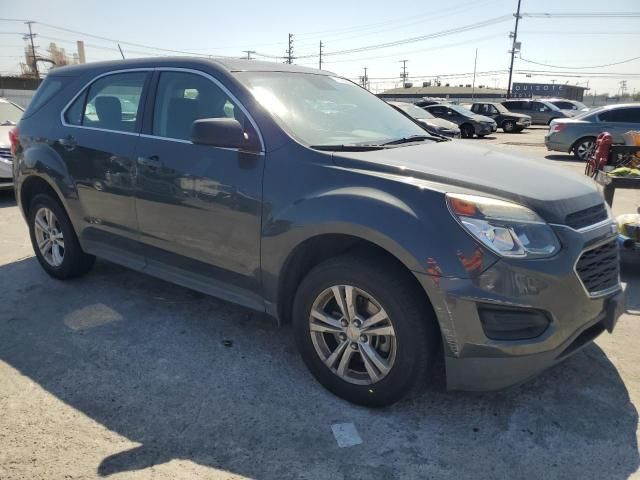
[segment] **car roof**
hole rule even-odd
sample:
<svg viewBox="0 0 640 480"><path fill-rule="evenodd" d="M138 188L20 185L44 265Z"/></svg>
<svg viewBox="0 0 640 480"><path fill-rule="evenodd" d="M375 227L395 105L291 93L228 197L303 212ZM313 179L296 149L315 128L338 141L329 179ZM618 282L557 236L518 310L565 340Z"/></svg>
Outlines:
<svg viewBox="0 0 640 480"><path fill-rule="evenodd" d="M271 72L285 72L308 73L320 75L335 75L331 72L304 67L292 64L222 57L209 58L199 57L176 56L172 57L131 59L72 65L54 69L48 74L56 76L76 76L91 72L130 69L136 68L179 67L188 68L207 67L228 72L254 71Z"/></svg>

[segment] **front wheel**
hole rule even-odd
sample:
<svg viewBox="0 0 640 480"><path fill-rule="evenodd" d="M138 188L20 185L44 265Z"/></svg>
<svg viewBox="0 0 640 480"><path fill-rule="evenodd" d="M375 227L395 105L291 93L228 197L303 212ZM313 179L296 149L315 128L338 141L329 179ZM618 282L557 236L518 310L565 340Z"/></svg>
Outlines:
<svg viewBox="0 0 640 480"><path fill-rule="evenodd" d="M472 125L468 124L464 124L460 126L460 129L462 138L472 138L475 132L474 128Z"/></svg>
<svg viewBox="0 0 640 480"><path fill-rule="evenodd" d="M507 133L512 133L516 130L516 126L515 122L510 120L507 120L503 122L502 127L504 132Z"/></svg>
<svg viewBox="0 0 640 480"><path fill-rule="evenodd" d="M316 379L331 392L351 402L368 406L386 406L399 400L421 380L425 378L436 350L437 334L436 322L427 306L424 292L409 281L405 273L395 265L383 261L351 256L342 256L325 262L314 268L304 279L297 292L294 304L294 325L296 341L304 361Z"/></svg>

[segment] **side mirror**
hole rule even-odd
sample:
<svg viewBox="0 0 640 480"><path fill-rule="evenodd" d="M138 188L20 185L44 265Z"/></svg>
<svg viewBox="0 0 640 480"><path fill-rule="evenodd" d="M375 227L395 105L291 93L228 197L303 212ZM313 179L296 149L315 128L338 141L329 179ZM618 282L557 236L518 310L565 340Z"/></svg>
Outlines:
<svg viewBox="0 0 640 480"><path fill-rule="evenodd" d="M225 148L236 148L249 151L259 151L260 149L257 139L252 140L248 139L241 125L236 119L230 118L207 118L194 121L192 125L191 140L194 144L207 145Z"/></svg>

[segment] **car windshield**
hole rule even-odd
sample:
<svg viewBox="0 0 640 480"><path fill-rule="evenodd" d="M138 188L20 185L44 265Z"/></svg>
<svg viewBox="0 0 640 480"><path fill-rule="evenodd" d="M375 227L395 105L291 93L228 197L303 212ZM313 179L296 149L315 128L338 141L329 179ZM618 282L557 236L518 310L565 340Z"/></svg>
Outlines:
<svg viewBox="0 0 640 480"><path fill-rule="evenodd" d="M597 115L603 111L607 109L606 106L602 106L588 111L583 111L572 118L574 119L578 119L591 121L596 120Z"/></svg>
<svg viewBox="0 0 640 480"><path fill-rule="evenodd" d="M5 126L10 125L16 125L20 119L22 115L23 111L12 103L2 101L0 104L0 124Z"/></svg>
<svg viewBox="0 0 640 480"><path fill-rule="evenodd" d="M395 102L393 104L414 118L419 119L431 119L436 118L432 114L421 108L413 104L402 102Z"/></svg>
<svg viewBox="0 0 640 480"><path fill-rule="evenodd" d="M493 105L499 112L504 113L509 113L509 111L504 105L497 103L493 103L495 104L490 104Z"/></svg>
<svg viewBox="0 0 640 480"><path fill-rule="evenodd" d="M425 131L411 120L374 95L350 81L336 77L324 75L288 72L237 72L237 76L250 90L259 103L272 114L281 127L298 140L308 145L319 146L344 145L381 144L394 140L416 136L424 136Z"/></svg>
<svg viewBox="0 0 640 480"><path fill-rule="evenodd" d="M583 110L588 108L584 103L577 101L573 101L572 103L576 106L578 110Z"/></svg>
<svg viewBox="0 0 640 480"><path fill-rule="evenodd" d="M447 107L455 111L464 116L468 116L473 115L473 112L472 112L468 109L459 105L455 105L451 104L453 105L448 105Z"/></svg>

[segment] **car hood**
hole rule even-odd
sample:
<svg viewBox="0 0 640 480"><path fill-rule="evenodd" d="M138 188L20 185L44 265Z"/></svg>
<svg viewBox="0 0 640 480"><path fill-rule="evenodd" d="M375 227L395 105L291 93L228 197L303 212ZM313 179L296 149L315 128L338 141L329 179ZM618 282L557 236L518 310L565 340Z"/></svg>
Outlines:
<svg viewBox="0 0 640 480"><path fill-rule="evenodd" d="M443 142L414 144L374 151L358 152L335 152L333 156L335 165L374 175L386 176L391 175L413 182L420 180L430 183L429 187L444 192L469 190L513 201L531 208L549 223L564 223L567 214L603 203L602 197L593 181L589 178L545 162L535 161L502 152L494 148L477 146L461 142Z"/></svg>
<svg viewBox="0 0 640 480"><path fill-rule="evenodd" d="M510 112L506 112L502 113L503 116L508 117L516 118L521 119L529 119L530 121L531 117L529 115L511 112L509 111Z"/></svg>
<svg viewBox="0 0 640 480"><path fill-rule="evenodd" d="M478 114L473 114L466 117L468 118L475 121L482 122L494 122L495 124L495 120L493 118Z"/></svg>
<svg viewBox="0 0 640 480"><path fill-rule="evenodd" d="M433 126L437 128L443 128L449 130L459 130L458 126L454 123L444 119L436 118L432 118L434 119L428 118L430 119L420 119L418 120L430 126Z"/></svg>

